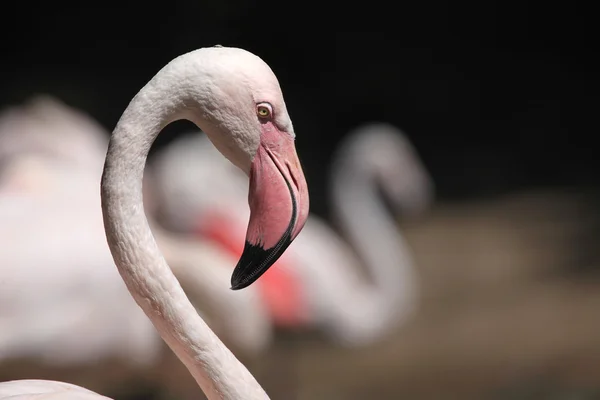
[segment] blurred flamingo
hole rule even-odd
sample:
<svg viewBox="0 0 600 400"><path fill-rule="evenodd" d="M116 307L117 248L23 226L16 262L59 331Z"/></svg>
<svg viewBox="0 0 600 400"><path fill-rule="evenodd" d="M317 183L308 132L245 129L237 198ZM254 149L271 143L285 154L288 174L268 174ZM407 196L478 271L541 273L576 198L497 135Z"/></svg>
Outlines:
<svg viewBox="0 0 600 400"><path fill-rule="evenodd" d="M330 177L332 210L349 242L345 242L329 225L314 215L310 216L302 233L279 260L276 267L269 270L258 283L276 325L292 328L311 326L321 327L335 340L346 345L363 345L378 340L407 320L416 306L419 284L409 248L402 238L394 218L386 209L377 191L379 186L396 207L406 215L417 215L428 207L433 197L433 183L412 145L401 131L389 124L377 123L361 126L347 136L334 156ZM151 164L157 183L158 209L165 224L174 230L192 231L218 242L238 257L242 250L240 245L249 216L248 210L240 205L246 201L247 186L243 174L221 159L206 137L186 134L156 156Z"/></svg>
<svg viewBox="0 0 600 400"><path fill-rule="evenodd" d="M69 107L53 97L48 95L37 95L22 105L5 108L0 114L0 163L7 164L12 158L33 153L43 155L56 161L66 161L81 168L89 169L96 173L101 170L107 146L108 135L105 129L92 118L85 114Z"/></svg>

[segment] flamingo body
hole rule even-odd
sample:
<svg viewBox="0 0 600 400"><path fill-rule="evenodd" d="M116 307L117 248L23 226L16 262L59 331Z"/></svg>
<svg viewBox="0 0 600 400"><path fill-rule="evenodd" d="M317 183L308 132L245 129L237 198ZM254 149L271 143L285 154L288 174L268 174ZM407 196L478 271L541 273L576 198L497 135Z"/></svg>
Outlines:
<svg viewBox="0 0 600 400"><path fill-rule="evenodd" d="M99 177L95 179L89 173L80 171L67 164L51 163L28 156L28 162L20 165L26 177L19 178L18 166L12 166L11 179L17 182L36 180L17 190L14 186L0 190L0 239L9 244L0 254L1 276L0 305L0 360L19 358L35 358L47 364L62 365L87 365L109 356L121 358L141 366L155 362L159 354L160 342L152 326L128 294L114 267L108 248L104 245L103 222L99 211L100 203L97 193ZM36 182L44 182L44 187L36 187Z"/></svg>
<svg viewBox="0 0 600 400"><path fill-rule="evenodd" d="M18 380L3 382L0 385L0 399L21 400L42 400L59 398L62 400L110 400L109 398L98 394L94 392L76 385L58 381L27 379L25 380Z"/></svg>

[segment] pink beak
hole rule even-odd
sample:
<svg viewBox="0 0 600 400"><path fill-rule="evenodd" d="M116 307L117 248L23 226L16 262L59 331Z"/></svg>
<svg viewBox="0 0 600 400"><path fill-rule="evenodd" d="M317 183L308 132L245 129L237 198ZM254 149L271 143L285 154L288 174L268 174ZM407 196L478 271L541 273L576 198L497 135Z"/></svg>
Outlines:
<svg viewBox="0 0 600 400"><path fill-rule="evenodd" d="M309 198L307 184L295 148L294 140L289 134L279 131L276 126L269 122L262 125L261 143L253 160L250 173L249 202L251 212L244 250L231 278L231 288L236 291L252 284L277 261L303 228L309 213Z"/></svg>

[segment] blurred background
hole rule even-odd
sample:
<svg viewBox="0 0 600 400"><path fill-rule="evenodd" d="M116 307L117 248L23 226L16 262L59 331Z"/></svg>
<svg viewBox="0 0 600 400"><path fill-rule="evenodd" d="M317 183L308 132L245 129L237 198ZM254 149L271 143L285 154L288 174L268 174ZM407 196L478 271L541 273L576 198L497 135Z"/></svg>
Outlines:
<svg viewBox="0 0 600 400"><path fill-rule="evenodd" d="M300 265L332 260L340 274L311 279L309 274L272 277L275 286L296 278L294 289L304 292L303 323L274 307L268 289L258 289L241 303L225 285L222 293L195 292L194 260L223 260L214 270L225 283L236 260L235 249L228 249L214 228L182 221L205 221L225 193L246 202L245 181L232 190L215 186L212 199L199 198L212 185L192 184L213 164L197 165L193 154L175 155L170 164L164 152L201 135L192 123L180 120L167 127L152 147L146 204L175 273L201 313L275 399L470 399L600 399L600 212L596 137L600 87L593 13L573 2L557 8L525 1L510 7L501 2L461 5L443 1L402 4L362 3L358 6L302 2L286 4L227 0L223 1L173 1L165 7L105 7L95 4L16 4L15 24L2 24L2 73L0 77L0 171L4 188L0 225L3 241L0 274L0 380L28 378L60 379L123 399L185 399L202 395L185 369L156 336L118 280L108 255L98 214L84 230L80 223L91 213L100 213L96 190L108 136L132 97L157 71L176 56L197 48L218 44L245 48L265 59L279 79L297 136L297 148L311 192L311 214L328 229L317 240L303 233L296 253L314 252L313 258L296 256L293 247L283 269L309 271ZM376 229L374 213L353 211L339 203L343 186L373 191L372 206L394 222L390 236ZM326 297L333 290L322 281L342 279L358 274L339 295ZM362 216L371 234L358 235L348 215ZM66 264L86 265L90 271L72 282ZM196 243L220 244L217 256L207 258ZM348 183L351 168L367 172ZM235 334L241 329L252 329L252 340ZM352 317L348 309L357 310L366 303L373 305ZM371 287L351 304L358 287ZM227 235L234 227L216 219ZM9 197L20 191L31 203ZM387 284L400 273L400 285ZM345 273L341 263L356 263ZM370 178L376 185L356 183ZM358 32L371 26L378 32Z"/></svg>

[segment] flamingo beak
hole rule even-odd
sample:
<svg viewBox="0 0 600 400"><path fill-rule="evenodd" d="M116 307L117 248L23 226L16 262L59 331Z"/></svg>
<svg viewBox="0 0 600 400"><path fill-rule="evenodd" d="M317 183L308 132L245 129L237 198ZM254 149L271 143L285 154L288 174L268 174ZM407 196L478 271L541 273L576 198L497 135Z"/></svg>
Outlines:
<svg viewBox="0 0 600 400"><path fill-rule="evenodd" d="M263 128L260 145L251 165L249 191L250 216L244 250L231 278L231 290L242 289L252 284L275 263L301 231L306 221L309 211L309 198L307 184L295 148L294 140L290 135L280 132L274 126L270 125Z"/></svg>

